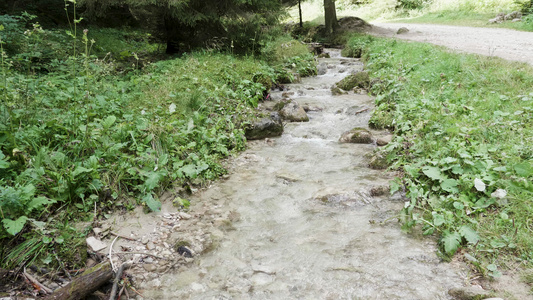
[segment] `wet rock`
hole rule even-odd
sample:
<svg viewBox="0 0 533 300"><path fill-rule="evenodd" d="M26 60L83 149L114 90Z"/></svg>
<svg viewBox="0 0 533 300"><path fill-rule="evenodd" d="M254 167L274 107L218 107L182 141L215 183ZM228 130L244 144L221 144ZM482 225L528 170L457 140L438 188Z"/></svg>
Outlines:
<svg viewBox="0 0 533 300"><path fill-rule="evenodd" d="M274 281L274 277L270 275L263 273L255 273L251 278L252 285L256 286L260 286L267 285L273 282Z"/></svg>
<svg viewBox="0 0 533 300"><path fill-rule="evenodd" d="M328 53L322 53L318 55L318 58L330 58L330 54Z"/></svg>
<svg viewBox="0 0 533 300"><path fill-rule="evenodd" d="M367 130L363 128L355 128L347 132L343 133L339 141L342 143L353 143L368 144L372 143L372 134Z"/></svg>
<svg viewBox="0 0 533 300"><path fill-rule="evenodd" d="M379 146L385 146L389 144L392 140L393 136L391 135L385 135L387 136L383 136L376 139L376 144Z"/></svg>
<svg viewBox="0 0 533 300"><path fill-rule="evenodd" d="M370 195L373 197L377 197L385 195L389 193L390 191L390 187L386 186L375 186L370 189Z"/></svg>
<svg viewBox="0 0 533 300"><path fill-rule="evenodd" d="M466 287L464 287L449 289L448 294L458 300L466 300L485 299L485 298L490 296L490 292L485 290L480 287L470 286Z"/></svg>
<svg viewBox="0 0 533 300"><path fill-rule="evenodd" d="M317 66L317 74L319 75L323 75L327 73L327 64L323 63L322 63Z"/></svg>
<svg viewBox="0 0 533 300"><path fill-rule="evenodd" d="M346 77L340 81L336 83L336 86L341 89L346 90L351 90L357 87L362 88L368 88L370 84L370 80L369 75L367 71L361 71Z"/></svg>
<svg viewBox="0 0 533 300"><path fill-rule="evenodd" d="M282 98L290 98L290 97L295 95L295 92L291 91L292 92L283 92L282 94Z"/></svg>
<svg viewBox="0 0 533 300"><path fill-rule="evenodd" d="M404 34L409 32L409 29L405 27L402 27L398 29L397 34Z"/></svg>
<svg viewBox="0 0 533 300"><path fill-rule="evenodd" d="M280 136L283 132L283 125L280 117L277 112L270 113L270 117L264 118L254 123L251 127L247 129L245 135L248 140L252 140L263 139L269 137L273 137Z"/></svg>
<svg viewBox="0 0 533 300"><path fill-rule="evenodd" d="M332 86L331 88L331 92L333 96L339 95L346 94L346 92L340 89L340 88L336 86Z"/></svg>
<svg viewBox="0 0 533 300"><path fill-rule="evenodd" d="M309 118L307 114L303 108L296 101L292 101L288 103L280 110L280 115L286 120L293 122L308 122Z"/></svg>
<svg viewBox="0 0 533 300"><path fill-rule="evenodd" d="M386 157L382 154L378 152L379 153L375 153L370 159L369 163L369 167L372 169L378 170L387 169L388 167L388 163Z"/></svg>
<svg viewBox="0 0 533 300"><path fill-rule="evenodd" d="M94 252L97 252L106 248L107 248L107 244L99 240L94 237L90 237L86 239L87 246Z"/></svg>

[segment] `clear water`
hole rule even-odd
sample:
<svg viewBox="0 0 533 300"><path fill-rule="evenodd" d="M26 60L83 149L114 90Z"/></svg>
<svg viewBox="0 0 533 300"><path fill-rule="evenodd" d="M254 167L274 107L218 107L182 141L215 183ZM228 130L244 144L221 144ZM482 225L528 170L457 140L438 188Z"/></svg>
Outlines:
<svg viewBox="0 0 533 300"><path fill-rule="evenodd" d="M369 112L354 114L362 108L372 107L373 100L369 96L355 94L332 96L329 87L354 70L363 69L359 60L340 58L337 50L328 50L333 58L319 60L329 68L325 75L304 79L301 83L286 86L296 93L293 98L301 104L321 108L321 111L309 112L310 122L286 124L284 135L268 142L258 141L250 143L249 148L233 162L233 170L230 177L197 194L192 202L212 201L219 204L219 209L237 212L240 217L233 225L235 230L225 232L216 250L198 257L187 269L160 276L160 287L145 289L143 293L148 299L449 299L447 292L450 288L462 286L460 277L452 267L440 261L435 254L435 243L429 239L421 239L402 232L395 218L380 225L384 221L396 215L404 203L400 197L370 197L370 187L387 185L391 175L367 168L367 154L375 149L376 145L341 144L337 141L343 132L355 127L367 127ZM272 98L281 98L281 93L273 93Z"/></svg>

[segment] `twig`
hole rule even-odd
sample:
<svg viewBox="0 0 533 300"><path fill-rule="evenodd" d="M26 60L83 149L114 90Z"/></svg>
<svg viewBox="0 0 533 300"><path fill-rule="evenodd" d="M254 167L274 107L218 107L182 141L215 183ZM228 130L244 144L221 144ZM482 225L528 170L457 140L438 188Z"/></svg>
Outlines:
<svg viewBox="0 0 533 300"><path fill-rule="evenodd" d="M116 268L115 267L112 260L112 251L113 245L118 238L118 236L116 236L112 242L109 249L109 258L111 266L113 271L116 272Z"/></svg>
<svg viewBox="0 0 533 300"><path fill-rule="evenodd" d="M32 276L26 272L26 268L25 267L23 273L27 280L31 282L34 285L38 287L42 290L47 294L51 294L54 292L49 288L47 287L42 284L36 279Z"/></svg>
<svg viewBox="0 0 533 300"><path fill-rule="evenodd" d="M124 269L130 266L131 265L127 263L123 263L118 270L114 279L113 285L110 296L109 300L115 300L116 295L118 287L118 284L123 273Z"/></svg>
<svg viewBox="0 0 533 300"><path fill-rule="evenodd" d="M120 300L121 296L124 291L126 286L124 284L119 292L118 296L118 300Z"/></svg>
<svg viewBox="0 0 533 300"><path fill-rule="evenodd" d="M369 108L364 108L366 109L362 109L356 112L355 111L355 115L359 114L363 112L365 112L369 110Z"/></svg>
<svg viewBox="0 0 533 300"><path fill-rule="evenodd" d="M143 298L145 297L137 291L134 287L130 285L130 288L137 294Z"/></svg>
<svg viewBox="0 0 533 300"><path fill-rule="evenodd" d="M126 288L124 290L126 297L127 300L129 300L129 296L128 289ZM124 287L126 287L126 285L125 283Z"/></svg>
<svg viewBox="0 0 533 300"><path fill-rule="evenodd" d="M115 236L128 240L133 241L137 241L137 239L132 238L121 235L116 233L112 231L110 233Z"/></svg>
<svg viewBox="0 0 533 300"><path fill-rule="evenodd" d="M150 256L154 257L154 258L166 260L166 258L158 256L153 254L141 252L116 252L113 254L138 254Z"/></svg>

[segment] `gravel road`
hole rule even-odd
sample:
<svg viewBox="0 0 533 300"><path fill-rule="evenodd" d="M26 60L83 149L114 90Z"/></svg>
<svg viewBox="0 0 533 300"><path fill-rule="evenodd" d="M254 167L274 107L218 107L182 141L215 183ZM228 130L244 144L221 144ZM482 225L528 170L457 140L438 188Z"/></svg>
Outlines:
<svg viewBox="0 0 533 300"><path fill-rule="evenodd" d="M524 62L533 65L533 32L525 32L508 29L452 26L420 24L384 23L374 23L370 33L379 36L393 37L408 40L430 43L447 47L453 50L462 52L473 53L488 56L497 56L508 60ZM409 29L409 33L399 34L395 34L401 26Z"/></svg>

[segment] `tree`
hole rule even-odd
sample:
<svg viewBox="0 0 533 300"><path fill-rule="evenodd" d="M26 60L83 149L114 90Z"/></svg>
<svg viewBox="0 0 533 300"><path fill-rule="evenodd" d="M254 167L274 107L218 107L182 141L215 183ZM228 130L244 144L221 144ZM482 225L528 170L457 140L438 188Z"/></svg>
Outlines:
<svg viewBox="0 0 533 300"><path fill-rule="evenodd" d="M335 0L324 0L324 10L325 24L325 28L326 34L332 34L339 26L337 21L335 4Z"/></svg>
<svg viewBox="0 0 533 300"><path fill-rule="evenodd" d="M153 32L155 36L167 44L166 53L176 53L211 44L216 40L218 45L223 44L229 48L230 44L234 50L245 49L251 46L264 27L277 22L281 12L281 1L277 0L81 0L87 9L86 13L88 17L92 16L104 15L110 7L125 6L135 18L146 28Z"/></svg>

